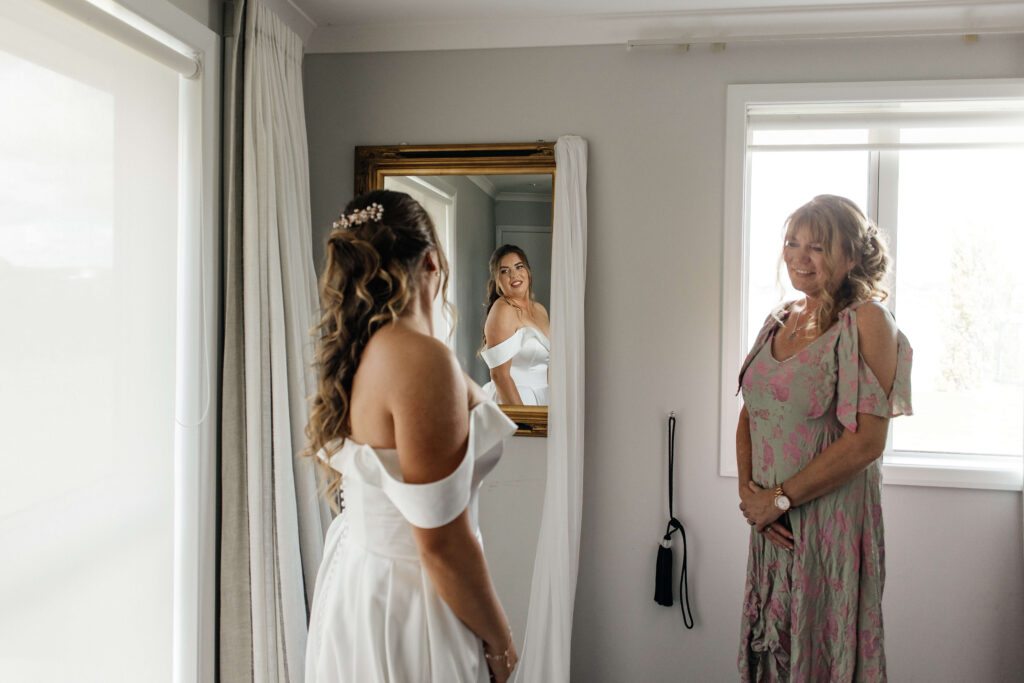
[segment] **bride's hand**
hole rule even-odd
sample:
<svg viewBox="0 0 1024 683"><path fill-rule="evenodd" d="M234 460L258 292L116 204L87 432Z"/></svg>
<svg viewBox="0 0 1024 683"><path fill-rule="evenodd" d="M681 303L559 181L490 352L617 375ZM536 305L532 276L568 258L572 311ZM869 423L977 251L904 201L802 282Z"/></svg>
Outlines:
<svg viewBox="0 0 1024 683"><path fill-rule="evenodd" d="M490 679L498 683L507 683L518 661L518 654L513 641L511 636L503 646L493 647L486 643L484 644L485 656L490 672Z"/></svg>

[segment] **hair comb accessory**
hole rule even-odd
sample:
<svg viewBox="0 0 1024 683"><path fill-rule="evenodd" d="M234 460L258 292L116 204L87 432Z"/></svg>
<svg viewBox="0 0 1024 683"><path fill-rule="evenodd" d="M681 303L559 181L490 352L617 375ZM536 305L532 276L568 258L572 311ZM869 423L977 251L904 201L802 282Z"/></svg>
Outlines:
<svg viewBox="0 0 1024 683"><path fill-rule="evenodd" d="M380 221L383 215L383 207L378 203L375 202L363 208L352 212L346 215L344 214L338 219L333 222L333 229L342 229L367 222L372 221Z"/></svg>

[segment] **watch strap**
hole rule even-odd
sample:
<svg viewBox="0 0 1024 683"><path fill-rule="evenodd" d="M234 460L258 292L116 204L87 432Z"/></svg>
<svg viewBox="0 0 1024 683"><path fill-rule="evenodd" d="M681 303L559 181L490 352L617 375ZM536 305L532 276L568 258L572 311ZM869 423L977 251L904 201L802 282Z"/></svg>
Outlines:
<svg viewBox="0 0 1024 683"><path fill-rule="evenodd" d="M774 491L774 497L773 502L776 508L782 509L778 503L780 497L785 497L790 504L786 509L787 511L792 505L792 501L785 492L781 484L779 484Z"/></svg>

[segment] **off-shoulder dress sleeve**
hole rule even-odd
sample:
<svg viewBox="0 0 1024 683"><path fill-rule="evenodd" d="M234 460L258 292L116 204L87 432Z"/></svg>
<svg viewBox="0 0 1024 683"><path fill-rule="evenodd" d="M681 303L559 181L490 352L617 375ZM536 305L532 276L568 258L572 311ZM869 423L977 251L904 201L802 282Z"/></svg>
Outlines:
<svg viewBox="0 0 1024 683"><path fill-rule="evenodd" d="M522 349L523 343L523 336L522 329L518 329L509 338L494 346L480 352L481 357L487 364L490 369L501 365L509 361Z"/></svg>
<svg viewBox="0 0 1024 683"><path fill-rule="evenodd" d="M852 307L843 311L838 322L840 328L836 348L838 371L836 395L836 416L842 425L854 433L857 429L857 413L865 413L883 417L893 417L912 414L911 391L912 348L902 330L897 333L897 362L896 373L892 389L887 397L878 380L859 352L859 339L856 308Z"/></svg>
<svg viewBox="0 0 1024 683"><path fill-rule="evenodd" d="M488 401L477 406L471 413L467 451L457 468L444 478L433 482L418 484L406 483L402 477L396 452L392 451L377 452L372 447L356 445L358 451L352 461L353 475L372 486L380 489L410 524L422 528L437 528L451 522L466 509L474 489L496 462L496 458L490 457L516 429L516 425L494 404ZM347 475L340 460L335 468Z"/></svg>

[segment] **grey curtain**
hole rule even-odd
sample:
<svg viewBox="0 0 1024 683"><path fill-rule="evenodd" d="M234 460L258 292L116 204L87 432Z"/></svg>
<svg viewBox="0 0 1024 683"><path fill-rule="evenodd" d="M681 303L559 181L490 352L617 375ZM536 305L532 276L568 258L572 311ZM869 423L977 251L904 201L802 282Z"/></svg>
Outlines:
<svg viewBox="0 0 1024 683"><path fill-rule="evenodd" d="M252 660L252 629L249 594L249 537L244 450L245 429L242 336L241 238L242 135L241 116L244 92L243 87L245 2L240 0L236 3L225 3L223 126L223 209L224 337L222 373L222 398L219 506L218 671L218 681L253 681Z"/></svg>
<svg viewBox="0 0 1024 683"><path fill-rule="evenodd" d="M302 42L271 11L254 0L237 0L226 5L224 71L224 234L223 255L225 327L222 366L219 523L218 679L224 682L301 682L309 607L330 512L317 493L316 471L309 458L299 458L308 411L307 400L316 386L311 371L312 341L308 333L318 315L310 226L307 143L301 89Z"/></svg>

